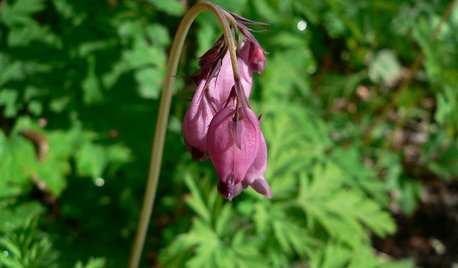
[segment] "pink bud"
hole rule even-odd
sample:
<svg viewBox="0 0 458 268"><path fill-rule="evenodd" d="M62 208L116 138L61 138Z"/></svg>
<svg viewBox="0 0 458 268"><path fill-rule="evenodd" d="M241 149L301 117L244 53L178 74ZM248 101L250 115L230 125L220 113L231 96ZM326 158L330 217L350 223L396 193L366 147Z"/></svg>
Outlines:
<svg viewBox="0 0 458 268"><path fill-rule="evenodd" d="M240 108L229 106L219 112L213 119L209 127L207 139L208 154L217 171L220 180L219 189L223 196L230 200L237 194L239 185L244 178L248 169L256 158L261 137L260 127L257 117L251 109L247 109L246 115Z"/></svg>
<svg viewBox="0 0 458 268"><path fill-rule="evenodd" d="M251 69L254 71L260 74L262 74L265 67L266 61L263 49L258 45L254 43L251 43L250 57L249 61Z"/></svg>
<svg viewBox="0 0 458 268"><path fill-rule="evenodd" d="M249 69L246 70L252 75L252 72L256 72L260 74L262 73L265 67L266 61L264 54L264 50L256 43L248 39L246 39L240 44L239 53L240 58L243 60L245 66Z"/></svg>
<svg viewBox="0 0 458 268"><path fill-rule="evenodd" d="M247 171L245 178L243 182L244 188L250 186L257 192L269 198L272 198L272 195L270 187L267 181L265 180L264 175L266 169L267 163L267 146L263 135L261 131L261 138L259 148L255 160Z"/></svg>

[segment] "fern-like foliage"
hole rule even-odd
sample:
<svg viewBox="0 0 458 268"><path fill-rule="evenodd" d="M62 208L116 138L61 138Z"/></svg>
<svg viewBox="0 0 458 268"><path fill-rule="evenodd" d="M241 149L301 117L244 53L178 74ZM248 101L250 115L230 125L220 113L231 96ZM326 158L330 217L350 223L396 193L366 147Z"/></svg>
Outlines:
<svg viewBox="0 0 458 268"><path fill-rule="evenodd" d="M48 236L36 230L37 224L36 218L27 218L29 219L18 228L15 228L13 232L9 232L4 236L0 238L0 249L2 250L0 256L0 267L14 268L15 267L36 267L40 268L49 267L57 267L56 263L57 253L51 248L51 242L48 237Z"/></svg>
<svg viewBox="0 0 458 268"><path fill-rule="evenodd" d="M184 180L192 195L187 202L196 215L192 221L192 226L189 232L180 235L168 248L163 251L162 259L169 267L179 267L185 264L190 267L284 267L299 263L309 263L316 267L340 267L344 266L359 267L362 262L368 267L378 267L383 263L370 248L370 233L383 237L396 231L394 223L377 198L384 200L386 193L382 184L377 179L375 174L364 167L353 150L347 149L331 150L335 145L329 137L329 131L321 119L297 108L276 103L264 114L262 122L269 148L269 167L266 176L271 183L274 196L273 200L264 200L249 192L246 198L222 205L215 190L206 195L201 189L207 189L209 184L214 184L208 176L201 180L198 188L196 181L199 176L189 170L184 176Z"/></svg>

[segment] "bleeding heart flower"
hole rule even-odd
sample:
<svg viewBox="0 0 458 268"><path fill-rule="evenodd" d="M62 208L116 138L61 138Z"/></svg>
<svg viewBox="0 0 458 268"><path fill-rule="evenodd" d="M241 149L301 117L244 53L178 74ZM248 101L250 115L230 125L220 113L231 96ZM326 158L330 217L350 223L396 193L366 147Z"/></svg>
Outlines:
<svg viewBox="0 0 458 268"><path fill-rule="evenodd" d="M192 75L193 80L197 85L197 89L192 99L191 105L184 118L183 127L184 140L194 160L205 160L208 154L219 176L218 192L230 201L244 189L249 186L270 199L272 195L268 182L264 179L267 157L267 146L261 131L258 119L249 106L248 99L251 93L253 72L262 73L266 65L265 52L245 24L258 25L265 25L265 24L249 20L225 10L232 16L236 23L235 30L240 32L247 38L239 44L236 51L239 73L234 76L230 55L223 36L219 38L212 48L201 57L199 61L200 69Z"/></svg>
<svg viewBox="0 0 458 268"><path fill-rule="evenodd" d="M220 179L219 189L221 194L230 200L238 194L239 185L245 177L248 169L256 158L261 138L261 132L258 120L253 111L249 108L246 115L240 108L229 106L219 112L214 118L210 124L207 139L208 154L217 172Z"/></svg>
<svg viewBox="0 0 458 268"><path fill-rule="evenodd" d="M183 123L183 132L184 140L191 154L194 161L206 160L207 145L206 138L209 124L216 113L228 104L229 100L229 96L232 90L235 85L233 72L229 52L227 51L218 67L219 69L215 76L211 77L209 81L205 79L200 80L196 91L191 102L191 105L185 115ZM249 41L245 40L240 44L239 49L240 56L238 59L238 63L240 75L240 83L246 98L250 95L252 84L252 74L253 70L250 66L249 56L252 49ZM209 72L214 73L210 67L206 66ZM215 63L216 61L212 58Z"/></svg>

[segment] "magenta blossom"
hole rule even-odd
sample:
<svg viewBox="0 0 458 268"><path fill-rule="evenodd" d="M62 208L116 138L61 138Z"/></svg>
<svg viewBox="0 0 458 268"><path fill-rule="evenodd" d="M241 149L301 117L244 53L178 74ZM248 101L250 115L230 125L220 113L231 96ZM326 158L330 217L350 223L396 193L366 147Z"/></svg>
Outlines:
<svg viewBox="0 0 458 268"><path fill-rule="evenodd" d="M219 176L218 190L221 195L230 200L241 193L244 188L250 187L259 193L267 197L272 198L270 187L264 176L267 163L267 147L256 114L250 109L248 99L251 93L253 72L262 73L265 67L265 52L251 33L249 28L244 24L260 24L231 13L237 24L236 28L247 38L238 45L236 51L239 74L234 74L229 52L223 37L218 40L213 47L200 58L199 63L200 69L192 75L193 80L197 85L197 89L192 99L190 107L186 113L183 124L183 132L184 140L195 161L204 160L209 156Z"/></svg>
<svg viewBox="0 0 458 268"><path fill-rule="evenodd" d="M245 116L240 108L236 108L232 106L228 106L219 112L212 121L209 127L207 140L208 152L210 158L217 171L220 181L220 193L230 200L237 194L235 187L241 183L250 167L256 158L261 140L261 132L257 117L250 108Z"/></svg>
<svg viewBox="0 0 458 268"><path fill-rule="evenodd" d="M200 80L196 91L192 100L191 105L186 114L183 123L183 133L185 142L195 161L201 160L205 160L207 151L206 138L209 124L215 114L228 104L230 93L235 84L229 52L227 51L222 60L217 74L208 81L207 79ZM253 71L258 71L253 68L255 64L251 58L254 44L245 39L240 45L238 49L239 52L238 63L240 75L240 83L246 99L250 95L252 84L252 75ZM213 72L209 66L207 72ZM255 61L260 61L258 56Z"/></svg>

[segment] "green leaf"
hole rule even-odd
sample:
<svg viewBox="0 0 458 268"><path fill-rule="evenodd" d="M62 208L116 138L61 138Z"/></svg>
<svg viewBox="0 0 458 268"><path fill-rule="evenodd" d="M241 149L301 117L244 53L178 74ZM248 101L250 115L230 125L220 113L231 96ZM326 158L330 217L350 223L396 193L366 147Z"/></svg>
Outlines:
<svg viewBox="0 0 458 268"><path fill-rule="evenodd" d="M0 133L0 198L10 197L18 195L24 192L28 191L27 186L31 184L31 175L37 163L36 154L32 145L23 137L16 135L12 135L8 140L1 130Z"/></svg>
<svg viewBox="0 0 458 268"><path fill-rule="evenodd" d="M77 15L74 9L70 3L66 0L53 0L53 4L56 9L56 10L63 18L67 18L77 17Z"/></svg>
<svg viewBox="0 0 458 268"><path fill-rule="evenodd" d="M420 181L416 179L404 178L402 186L398 188L400 189L398 200L399 203L404 212L408 215L410 215L414 212L421 197L422 186Z"/></svg>
<svg viewBox="0 0 458 268"><path fill-rule="evenodd" d="M134 40L134 44L132 50L126 51L124 54L124 58L129 66L132 68L143 68L147 66L153 66L157 68L164 69L165 71L165 66L166 58L163 49L156 46L150 46L145 39L141 36L137 36Z"/></svg>
<svg viewBox="0 0 458 268"><path fill-rule="evenodd" d="M257 233L262 234L263 234L267 233L269 225L270 219L270 215L269 210L270 212L270 207L262 203L257 203L255 206L255 212L253 216L253 219L256 225L256 229Z"/></svg>
<svg viewBox="0 0 458 268"><path fill-rule="evenodd" d="M272 7L267 3L269 2L259 0L255 0L254 3L257 13L259 13L263 19L273 23L278 21L279 19L279 13L272 9Z"/></svg>
<svg viewBox="0 0 458 268"><path fill-rule="evenodd" d="M372 201L355 190L347 190L341 189L342 185L345 181L344 174L335 166L329 164L320 168L315 167L313 174L313 179L306 176L301 176L301 185L297 202L307 215L309 224L315 222L319 223L333 236L356 248L358 241L353 238L356 233L360 238L367 239L362 224L368 227L380 237L395 231L395 226L393 221L388 214L381 209L378 204Z"/></svg>
<svg viewBox="0 0 458 268"><path fill-rule="evenodd" d="M13 28L9 31L7 39L8 43L8 46L13 47L25 47L29 45L33 41L41 42L46 43L52 45L57 45L60 43L58 37L51 32L48 27L41 26L37 23L28 23L27 26L21 27L17 27Z"/></svg>
<svg viewBox="0 0 458 268"><path fill-rule="evenodd" d="M324 94L330 99L333 100L337 98L342 97L349 98L353 96L358 86L367 76L367 72L361 72L350 75L340 75L331 73L326 76L320 86L320 91Z"/></svg>
<svg viewBox="0 0 458 268"><path fill-rule="evenodd" d="M313 74L316 70L314 60L310 51L305 45L303 47L285 50L275 53L273 57L268 59L269 65L266 69L261 82L264 89L263 93L266 100L276 103L280 99L287 99L295 95L296 91L295 90L299 91L300 96L304 97L309 95L311 89L310 78L306 73Z"/></svg>
<svg viewBox="0 0 458 268"><path fill-rule="evenodd" d="M131 158L131 152L127 147L120 145L115 145L108 147L107 150L108 157L110 162L118 162L123 163L128 162Z"/></svg>
<svg viewBox="0 0 458 268"><path fill-rule="evenodd" d="M429 169L440 177L446 179L450 179L455 178L458 174L458 159L455 157L458 153L458 142L452 139L443 130L432 134L428 141L425 145L423 150L425 155L425 160Z"/></svg>
<svg viewBox="0 0 458 268"><path fill-rule="evenodd" d="M2 106L6 106L6 108L4 111L4 116L8 118L14 117L16 115L18 108L16 103L17 103L18 94L16 90L12 89L2 89L0 92L0 107Z"/></svg>
<svg viewBox="0 0 458 268"><path fill-rule="evenodd" d="M205 204L202 199L200 192L197 187L193 179L192 178L190 173L186 173L184 176L184 180L187 186L190 190L192 195L192 197L187 200L187 204L207 223L211 223L211 218L210 213L205 205Z"/></svg>
<svg viewBox="0 0 458 268"><path fill-rule="evenodd" d="M123 61L118 62L112 66L111 72L107 72L102 75L102 81L104 88L109 89L111 89L118 81L121 75L129 69L129 67L127 63Z"/></svg>
<svg viewBox="0 0 458 268"><path fill-rule="evenodd" d="M324 24L326 27L326 29L331 37L335 38L343 36L346 32L346 26L344 20L337 13L333 12L326 12L325 16L324 17Z"/></svg>
<svg viewBox="0 0 458 268"><path fill-rule="evenodd" d="M99 80L95 72L95 59L93 56L89 56L91 57L88 57L88 70L85 78L82 82L81 86L84 94L83 99L86 104L92 104L97 103L102 101L103 97L103 95L100 87Z"/></svg>
<svg viewBox="0 0 458 268"><path fill-rule="evenodd" d="M82 146L78 151L76 156L77 164L77 170L80 175L85 176L89 176L94 179L101 177L102 173L106 166L108 162L108 154L106 150L101 146L86 142Z"/></svg>
<svg viewBox="0 0 458 268"><path fill-rule="evenodd" d="M438 100L437 109L435 115L435 120L439 123L443 125L450 126L452 131L458 132L458 124L456 123L458 120L458 90L452 88L447 86L442 93L437 94L437 102Z"/></svg>
<svg viewBox="0 0 458 268"><path fill-rule="evenodd" d="M376 199L379 204L388 205L389 201L386 195L386 187L383 182L377 179L375 171L364 166L364 165L355 147L350 148L345 150L341 148L334 150L331 156L335 163L340 168L343 173L347 175L342 177L344 179L344 183L356 188L359 188L372 197ZM390 173L393 178L396 174L396 165L392 164Z"/></svg>
<svg viewBox="0 0 458 268"><path fill-rule="evenodd" d="M147 68L140 70L135 73L135 77L139 85L139 93L141 97L149 99L157 99L159 96L161 88L161 84L163 73L155 68Z"/></svg>
<svg viewBox="0 0 458 268"><path fill-rule="evenodd" d="M111 39L107 40L105 39L103 40L97 40L93 41L85 42L79 45L78 49L78 53L81 58L87 57L88 56L98 51L104 50L109 48L112 47L117 44L117 40L115 39ZM89 58L90 64L94 64L91 61L95 60L93 58Z"/></svg>
<svg viewBox="0 0 458 268"><path fill-rule="evenodd" d="M199 26L199 34L197 37L198 51L197 49L196 55L202 55L204 54L211 48L215 41L215 37L217 34L215 28L211 24L205 23L200 23Z"/></svg>
<svg viewBox="0 0 458 268"><path fill-rule="evenodd" d="M20 80L24 78L23 65L18 61L11 61L7 56L3 55L0 52L0 67L2 70L2 72L0 72L0 86L2 86L9 81L14 80ZM2 91L4 90L3 88Z"/></svg>
<svg viewBox="0 0 458 268"><path fill-rule="evenodd" d="M233 229L234 226L230 224L234 216L235 216L229 204L226 204L223 208L221 212L219 214L216 219L215 226L215 231L217 235L221 237L225 234L230 233Z"/></svg>
<svg viewBox="0 0 458 268"><path fill-rule="evenodd" d="M75 268L101 268L105 267L105 259L101 258L90 258L86 265L85 265L80 261L76 263Z"/></svg>
<svg viewBox="0 0 458 268"><path fill-rule="evenodd" d="M345 267L348 262L350 261L351 255L350 251L346 248L335 244L333 243L329 243L325 249L325 252L323 258L323 263L318 266L323 267L327 267L331 268L334 267L336 268L341 267ZM366 266L369 267L371 266Z"/></svg>
<svg viewBox="0 0 458 268"><path fill-rule="evenodd" d="M4 209L0 215L0 232L10 232L15 229L24 227L32 218L35 218L44 213L44 207L40 203L31 201L33 202L25 202L13 207L8 207Z"/></svg>
<svg viewBox="0 0 458 268"><path fill-rule="evenodd" d="M175 0L147 0L147 2L151 3L155 6L161 11L163 11L170 15L177 16L183 14L183 8L179 1Z"/></svg>
<svg viewBox="0 0 458 268"><path fill-rule="evenodd" d="M39 231L37 227L36 219L27 220L27 222L23 227L8 233L5 237L0 238L0 247L4 247L8 253L8 256L5 256L3 251L0 260L0 265L2 262L8 265L14 265L10 267L33 267L42 268L47 267L52 268L56 267L56 260L57 256L55 251L52 250L51 243L47 235Z"/></svg>
<svg viewBox="0 0 458 268"><path fill-rule="evenodd" d="M146 32L146 36L152 41L154 45L161 46L165 46L169 45L170 41L170 38L169 33L167 28L160 24L153 24L147 26L145 32Z"/></svg>
<svg viewBox="0 0 458 268"><path fill-rule="evenodd" d="M45 5L44 4L45 0L18 0L12 3L10 2L4 3L2 7L2 11L0 14L0 19L8 26L12 26L18 24L30 24L31 20L29 16L40 11L44 9Z"/></svg>

